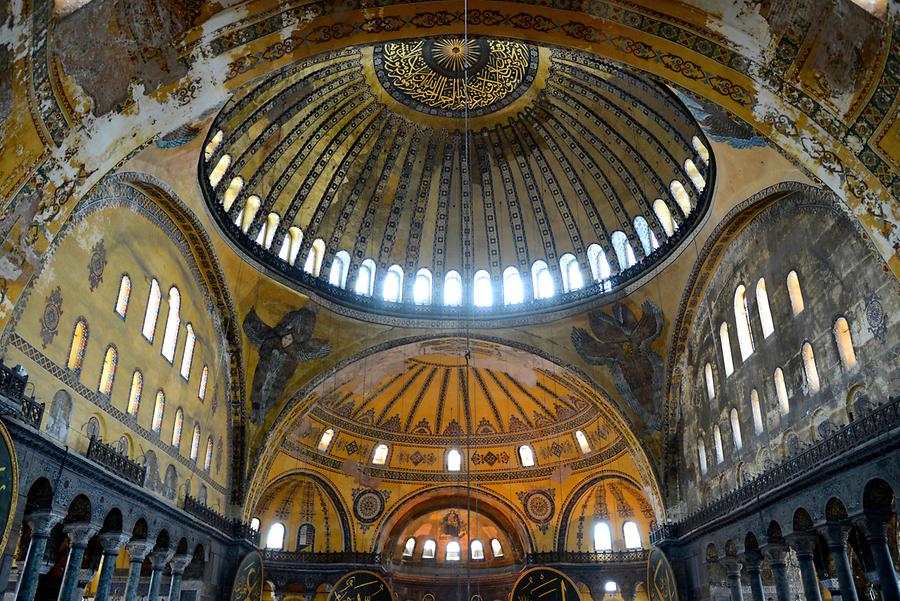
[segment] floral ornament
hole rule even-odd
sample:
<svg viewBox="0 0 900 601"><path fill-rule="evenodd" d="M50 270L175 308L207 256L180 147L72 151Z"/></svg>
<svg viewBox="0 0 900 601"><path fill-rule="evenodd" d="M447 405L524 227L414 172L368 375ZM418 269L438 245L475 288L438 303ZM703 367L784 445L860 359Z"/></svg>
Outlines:
<svg viewBox="0 0 900 601"><path fill-rule="evenodd" d="M62 301L61 289L58 285L45 300L45 306L40 319L41 328L40 332L42 343L42 347L45 348L51 343L57 334L61 315L62 315Z"/></svg>
<svg viewBox="0 0 900 601"><path fill-rule="evenodd" d="M89 266L89 278L90 290L94 291L102 281L103 274L107 261L105 248L102 238L93 246Z"/></svg>

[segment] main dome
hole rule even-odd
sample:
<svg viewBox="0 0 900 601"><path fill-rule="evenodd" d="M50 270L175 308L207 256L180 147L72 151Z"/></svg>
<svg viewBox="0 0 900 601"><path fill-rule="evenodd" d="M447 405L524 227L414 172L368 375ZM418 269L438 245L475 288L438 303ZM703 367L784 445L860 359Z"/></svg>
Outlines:
<svg viewBox="0 0 900 601"><path fill-rule="evenodd" d="M592 55L509 40L488 38L439 37L346 48L306 59L239 91L214 119L200 163L200 182L209 208L229 240L268 272L316 296L324 305L381 315L443 320L491 318L557 309L623 288L674 252L708 208L714 175L714 163L698 124L673 93L647 78Z"/></svg>

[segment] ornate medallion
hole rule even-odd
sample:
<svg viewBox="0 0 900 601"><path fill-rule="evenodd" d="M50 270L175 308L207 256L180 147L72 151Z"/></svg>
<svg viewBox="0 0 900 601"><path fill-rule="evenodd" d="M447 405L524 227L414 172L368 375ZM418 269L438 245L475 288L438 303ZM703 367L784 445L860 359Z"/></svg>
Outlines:
<svg viewBox="0 0 900 601"><path fill-rule="evenodd" d="M869 329L872 335L881 343L885 343L886 325L885 312L882 304L878 296L873 293L867 293L865 299L865 313Z"/></svg>
<svg viewBox="0 0 900 601"><path fill-rule="evenodd" d="M652 547L648 556L647 571L647 581L650 601L678 601L678 596L676 584L672 569L665 555L660 549Z"/></svg>
<svg viewBox="0 0 900 601"><path fill-rule="evenodd" d="M539 56L537 48L520 42L499 39L446 37L424 40L385 43L374 47L374 65L379 81L395 100L424 113L437 116L461 118L466 115L466 106L470 116L482 116L503 108L523 94L533 82L537 71Z"/></svg>
<svg viewBox="0 0 900 601"><path fill-rule="evenodd" d="M359 570L348 573L337 582L328 597L328 601L356 601L362 599L369 601L393 601L393 594L387 582L380 576L372 572Z"/></svg>
<svg viewBox="0 0 900 601"><path fill-rule="evenodd" d="M555 503L551 494L544 490L533 490L526 493L518 493L520 499L523 505L524 511L529 519L538 524L544 524L550 521L555 513Z"/></svg>
<svg viewBox="0 0 900 601"><path fill-rule="evenodd" d="M41 328L40 333L43 348L46 348L52 341L58 333L59 322L62 314L62 300L61 289L58 285L45 300L45 306L40 321Z"/></svg>
<svg viewBox="0 0 900 601"><path fill-rule="evenodd" d="M262 599L264 580L262 554L258 551L253 551L244 557L239 566L235 576L230 597L231 601L258 601Z"/></svg>
<svg viewBox="0 0 900 601"><path fill-rule="evenodd" d="M354 514L361 522L370 523L378 519L384 510L385 506L385 502L383 497L378 491L370 490L365 490L356 495L353 506Z"/></svg>
<svg viewBox="0 0 900 601"><path fill-rule="evenodd" d="M510 601L577 601L581 598L573 582L563 573L555 569L543 567L537 567L524 572L515 583L511 594Z"/></svg>
<svg viewBox="0 0 900 601"><path fill-rule="evenodd" d="M89 285L91 291L95 290L102 281L103 274L107 261L105 247L102 238L93 246L89 266Z"/></svg>

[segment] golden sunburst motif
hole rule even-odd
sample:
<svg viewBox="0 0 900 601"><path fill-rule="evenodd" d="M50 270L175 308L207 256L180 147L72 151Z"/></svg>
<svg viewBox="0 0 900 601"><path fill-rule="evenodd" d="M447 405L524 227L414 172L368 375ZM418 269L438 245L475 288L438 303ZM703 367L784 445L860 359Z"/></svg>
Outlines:
<svg viewBox="0 0 900 601"><path fill-rule="evenodd" d="M456 71L462 71L473 66L478 60L480 56L478 44L473 40L457 38L441 40L435 42L432 47L432 55L437 63L446 69Z"/></svg>

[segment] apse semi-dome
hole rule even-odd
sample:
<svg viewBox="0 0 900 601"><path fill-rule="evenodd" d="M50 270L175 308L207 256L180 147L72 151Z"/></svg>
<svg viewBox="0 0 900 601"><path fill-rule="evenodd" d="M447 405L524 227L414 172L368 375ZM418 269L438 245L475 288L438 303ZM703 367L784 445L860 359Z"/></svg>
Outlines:
<svg viewBox="0 0 900 601"><path fill-rule="evenodd" d="M671 91L643 76L592 55L505 39L441 37L345 48L306 59L239 91L213 120L199 164L200 182L209 208L228 239L270 273L337 308L361 309L370 313L442 319L491 318L558 308L621 289L670 255L690 233L710 204L715 165L699 125Z"/></svg>

